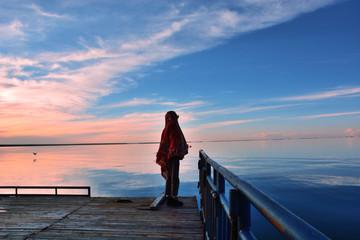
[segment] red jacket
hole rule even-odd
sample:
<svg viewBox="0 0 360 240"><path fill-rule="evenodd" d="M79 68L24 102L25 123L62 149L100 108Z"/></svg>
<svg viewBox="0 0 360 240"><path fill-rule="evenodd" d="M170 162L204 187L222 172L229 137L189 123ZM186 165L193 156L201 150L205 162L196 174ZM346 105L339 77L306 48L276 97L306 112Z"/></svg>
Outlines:
<svg viewBox="0 0 360 240"><path fill-rule="evenodd" d="M178 117L175 112L169 111L165 116L166 121L164 129L162 133L161 138L159 149L157 153L157 158L156 163L160 165L162 170L162 175L166 180L166 167L168 159L173 157L177 157L181 159L188 153L188 146L186 142L185 138L180 127L178 123Z"/></svg>

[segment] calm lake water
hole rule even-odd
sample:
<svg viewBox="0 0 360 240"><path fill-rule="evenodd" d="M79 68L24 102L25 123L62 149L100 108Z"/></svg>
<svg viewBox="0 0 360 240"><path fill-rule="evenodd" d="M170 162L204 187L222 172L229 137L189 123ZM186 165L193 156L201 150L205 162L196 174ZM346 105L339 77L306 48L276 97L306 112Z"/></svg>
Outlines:
<svg viewBox="0 0 360 240"><path fill-rule="evenodd" d="M210 157L252 184L267 194L294 213L333 239L360 239L360 138L330 138L328 139L310 139L222 142L211 142L191 143L190 152L181 163L180 172L181 183L179 195L186 196L198 194L197 184L198 178L197 162L199 149L203 149ZM91 186L92 196L156 196L164 190L164 181L160 174L160 168L155 162L155 154L158 144L130 144L128 145L78 146L20 147L12 147L0 148L0 185L40 186L44 185L65 186ZM254 210L253 230L258 239L281 239L275 228L270 225ZM37 151L37 155L32 154Z"/></svg>

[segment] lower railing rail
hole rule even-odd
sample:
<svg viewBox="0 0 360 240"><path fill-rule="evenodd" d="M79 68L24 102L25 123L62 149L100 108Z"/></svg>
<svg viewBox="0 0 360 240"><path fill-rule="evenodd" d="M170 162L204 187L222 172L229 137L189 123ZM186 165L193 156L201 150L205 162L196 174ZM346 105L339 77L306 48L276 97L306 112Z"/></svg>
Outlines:
<svg viewBox="0 0 360 240"><path fill-rule="evenodd" d="M0 196L17 196L15 197L22 196L85 196L90 197L91 195L91 190L90 186L0 186ZM45 191L51 189L54 191ZM60 191L62 190L67 190L65 191ZM5 191L8 190L10 191Z"/></svg>
<svg viewBox="0 0 360 240"><path fill-rule="evenodd" d="M301 219L271 198L249 183L243 180L207 156L203 150L199 151L199 187L202 218L204 225L206 239L229 239L233 240L238 239L256 239L251 230L251 204L273 225L284 235L292 239L304 239L308 240L317 239L329 239L328 237ZM234 188L225 193L225 181L226 181ZM228 194L228 199L225 195Z"/></svg>

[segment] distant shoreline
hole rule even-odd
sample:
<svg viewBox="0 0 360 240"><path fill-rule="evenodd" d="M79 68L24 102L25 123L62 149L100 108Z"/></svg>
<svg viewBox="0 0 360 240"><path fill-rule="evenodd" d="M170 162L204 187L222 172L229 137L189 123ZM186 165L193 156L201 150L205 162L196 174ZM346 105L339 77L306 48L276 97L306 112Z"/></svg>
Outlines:
<svg viewBox="0 0 360 240"><path fill-rule="evenodd" d="M0 148L3 147L21 147L52 146L76 146L97 145L126 145L147 144L159 144L159 142L125 142L121 143L70 143L38 144L0 144ZM204 140L192 141L188 141L188 143L214 142L239 142L260 141L272 141L277 140L275 141L288 140L299 140L304 139L302 140L313 139L321 139L342 138L356 138L356 136L336 136L332 137L309 137L287 138L283 138L261 139L250 139L218 140Z"/></svg>

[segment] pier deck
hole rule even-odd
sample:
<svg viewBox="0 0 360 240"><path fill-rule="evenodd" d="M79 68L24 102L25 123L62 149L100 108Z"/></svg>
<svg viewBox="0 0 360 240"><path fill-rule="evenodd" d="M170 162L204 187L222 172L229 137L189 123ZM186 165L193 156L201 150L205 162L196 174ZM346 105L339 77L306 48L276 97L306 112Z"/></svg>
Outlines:
<svg viewBox="0 0 360 240"><path fill-rule="evenodd" d="M155 199L150 197L121 198L95 197L44 196L26 196L22 197L0 197L0 238L17 239L136 239L203 239L202 225L195 197L183 197L179 199L184 202L184 206L176 208L168 206L164 203L160 205L157 210L150 210L150 206Z"/></svg>

